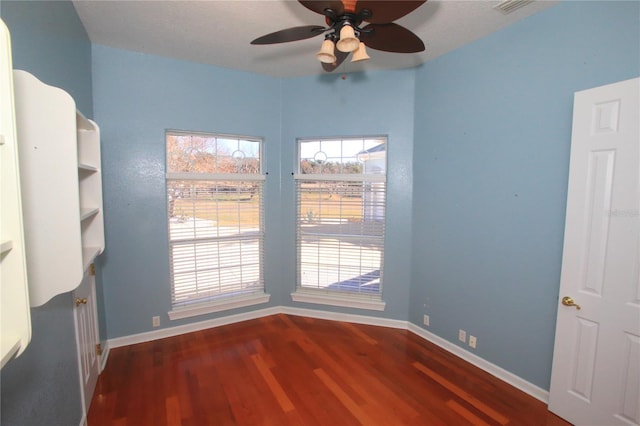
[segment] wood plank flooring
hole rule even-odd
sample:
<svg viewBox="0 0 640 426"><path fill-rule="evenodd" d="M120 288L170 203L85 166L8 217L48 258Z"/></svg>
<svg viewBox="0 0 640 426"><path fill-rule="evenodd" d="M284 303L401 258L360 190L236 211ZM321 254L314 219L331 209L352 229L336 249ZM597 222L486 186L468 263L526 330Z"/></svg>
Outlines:
<svg viewBox="0 0 640 426"><path fill-rule="evenodd" d="M549 412L544 404L406 330L330 321L280 314L160 340L111 350L107 366L99 379L88 416L88 426L115 425L119 426L290 425L346 426L351 425L383 426L404 425L533 425L561 426L569 424Z"/></svg>

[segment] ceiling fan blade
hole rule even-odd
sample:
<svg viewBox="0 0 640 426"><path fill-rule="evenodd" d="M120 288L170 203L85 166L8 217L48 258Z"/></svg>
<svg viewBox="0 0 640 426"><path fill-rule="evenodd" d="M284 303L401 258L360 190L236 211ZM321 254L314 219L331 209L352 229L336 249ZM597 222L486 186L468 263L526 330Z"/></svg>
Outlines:
<svg viewBox="0 0 640 426"><path fill-rule="evenodd" d="M341 64L346 58L349 54L348 52L343 52L336 49L335 53L336 57L336 61L333 63L322 63L322 66L325 72L331 72L333 71L341 65Z"/></svg>
<svg viewBox="0 0 640 426"><path fill-rule="evenodd" d="M408 14L426 2L426 0L411 0L407 1L403 0L388 0L384 1L378 0L358 0L356 7L356 13L359 14L364 9L368 9L372 14L371 18L364 19L368 22L376 24L390 23Z"/></svg>
<svg viewBox="0 0 640 426"><path fill-rule="evenodd" d="M343 14L345 10L342 1L336 0L299 0L300 3L307 8L312 11L325 16L324 9L331 9L338 15Z"/></svg>
<svg viewBox="0 0 640 426"><path fill-rule="evenodd" d="M425 50L425 45L419 37L409 30L395 23L390 23L386 24L370 24L364 27L359 39L368 47L382 51L400 53L413 53L420 52Z"/></svg>
<svg viewBox="0 0 640 426"><path fill-rule="evenodd" d="M307 26L302 26L285 29L259 37L251 42L252 45L257 45L274 44L295 41L311 38L323 33L328 29L320 26L309 25Z"/></svg>

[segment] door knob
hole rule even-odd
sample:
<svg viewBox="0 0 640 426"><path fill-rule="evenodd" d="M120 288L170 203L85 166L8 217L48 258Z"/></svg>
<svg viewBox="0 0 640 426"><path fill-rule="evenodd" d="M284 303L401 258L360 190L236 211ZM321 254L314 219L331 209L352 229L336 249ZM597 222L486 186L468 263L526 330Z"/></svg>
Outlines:
<svg viewBox="0 0 640 426"><path fill-rule="evenodd" d="M568 296L564 296L561 301L563 305L571 307L575 307L578 311L579 310L581 309L580 305L576 304L573 298L572 298Z"/></svg>
<svg viewBox="0 0 640 426"><path fill-rule="evenodd" d="M75 304L76 306L80 306L82 304L86 305L87 303L87 299L85 298L75 298Z"/></svg>

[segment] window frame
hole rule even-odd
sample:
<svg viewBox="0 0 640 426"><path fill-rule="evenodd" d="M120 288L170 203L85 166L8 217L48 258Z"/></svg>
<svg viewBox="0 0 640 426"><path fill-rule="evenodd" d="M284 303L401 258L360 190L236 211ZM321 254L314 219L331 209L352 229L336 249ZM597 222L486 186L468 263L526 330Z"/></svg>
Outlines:
<svg viewBox="0 0 640 426"><path fill-rule="evenodd" d="M263 172L264 164L264 138L251 136L167 129L165 133L165 184L168 254L170 268L169 272L171 303L171 309L168 313L170 319L175 320L215 312L263 303L267 303L270 299L270 295L266 293L264 277L264 237L265 233L264 208L265 204L264 191L266 176ZM260 195L258 204L259 226L257 233L258 253L258 270L259 290L243 292L239 290L235 290L214 295L210 294L200 299L194 299L176 303L173 249L176 245L193 243L195 250L198 242L214 242L233 241L238 242L247 241L246 237L239 236L235 237L221 236L217 230L217 236L187 239L172 239L171 232L171 214L169 194L170 182L189 181L211 182L216 185L225 182L239 182L258 183ZM179 136L202 137L243 141L258 142L259 148L258 156L259 160L259 169L257 173L213 173L191 172L169 172L168 144L170 136ZM197 225L194 225L194 234L197 234ZM217 223L213 229L219 230ZM242 262L238 262L238 267L242 267Z"/></svg>
<svg viewBox="0 0 640 426"><path fill-rule="evenodd" d="M382 311L386 308L386 303L383 299L384 249L386 239L387 169L388 160L387 151L389 139L387 135L375 135L373 136L322 137L315 138L305 137L296 138L296 153L294 173L295 227L296 278L295 289L291 296L293 301L300 302L362 309ZM366 294L347 291L334 290L326 287L321 289L302 286L300 228L302 217L299 183L305 181L336 182L351 183L356 182L364 185L372 183L382 183L384 187L384 207L381 240L379 287L379 292ZM310 142L339 141L343 144L352 141L363 141L379 139L385 144L384 170L383 174L345 173L336 174L324 173L305 173L301 170L302 156L302 143Z"/></svg>

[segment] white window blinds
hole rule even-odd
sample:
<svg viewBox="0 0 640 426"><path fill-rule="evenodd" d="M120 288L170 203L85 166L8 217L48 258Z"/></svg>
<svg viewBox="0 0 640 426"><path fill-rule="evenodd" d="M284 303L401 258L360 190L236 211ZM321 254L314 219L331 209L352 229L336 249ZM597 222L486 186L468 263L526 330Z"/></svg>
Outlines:
<svg viewBox="0 0 640 426"><path fill-rule="evenodd" d="M193 134L170 132L167 136L167 189L172 299L174 307L232 296L264 292L262 268L263 226L263 177L260 172L261 141L257 139L239 138L228 136Z"/></svg>
<svg viewBox="0 0 640 426"><path fill-rule="evenodd" d="M298 290L304 290L348 296L380 298L382 291L386 188L386 138L381 138L367 139L313 140L299 140L299 172L296 176L297 218Z"/></svg>

